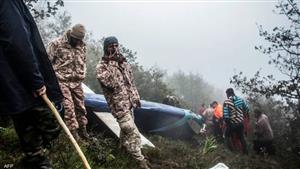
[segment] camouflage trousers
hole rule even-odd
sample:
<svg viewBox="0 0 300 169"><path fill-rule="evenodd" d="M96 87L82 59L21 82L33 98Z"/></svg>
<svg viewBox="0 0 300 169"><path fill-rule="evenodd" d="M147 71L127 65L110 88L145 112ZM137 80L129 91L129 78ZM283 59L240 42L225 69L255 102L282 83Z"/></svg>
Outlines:
<svg viewBox="0 0 300 169"><path fill-rule="evenodd" d="M87 125L88 121L86 117L87 112L86 111L84 104L84 95L83 91L82 84L81 82L77 82L75 83L60 83L60 87L62 91L64 96L64 100L63 104L65 109L65 113L64 118L66 124L70 130L75 130L79 128L80 125L80 127L84 127Z"/></svg>
<svg viewBox="0 0 300 169"><path fill-rule="evenodd" d="M51 141L56 138L59 134L61 129L56 120L52 114L49 108L43 106L39 106L16 115L12 115L11 117L13 121L15 128L17 134L19 138L21 147L25 155L25 161L33 165L39 165L45 161L44 152L44 148L49 146Z"/></svg>
<svg viewBox="0 0 300 169"><path fill-rule="evenodd" d="M139 161L140 161L144 160L144 156L142 155L141 148L141 139L139 131L134 122L134 120L131 114L130 113L126 113L123 117L117 119L117 121L119 124L121 130L120 131L120 142L133 157L135 159Z"/></svg>

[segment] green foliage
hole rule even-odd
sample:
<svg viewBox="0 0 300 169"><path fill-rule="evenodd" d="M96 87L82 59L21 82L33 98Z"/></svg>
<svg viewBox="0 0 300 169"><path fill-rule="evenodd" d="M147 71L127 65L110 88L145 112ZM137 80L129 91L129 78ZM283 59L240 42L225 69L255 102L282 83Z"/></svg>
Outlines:
<svg viewBox="0 0 300 169"><path fill-rule="evenodd" d="M7 127L9 128L4 128L0 127L0 158L1 156L0 164L0 168L2 167L6 164L13 164L15 167L16 162L14 161L19 161L22 157L19 152L21 151L20 147L19 146L19 141L15 131L12 126Z"/></svg>
<svg viewBox="0 0 300 169"><path fill-rule="evenodd" d="M150 136L150 140L153 142L156 147L156 149L152 149L146 150L145 154L150 158L150 163L154 166L153 168L179 169L194 168L207 168L207 164L206 161L201 160L200 151L199 152L200 147L194 145L180 140L174 140L166 138L159 136Z"/></svg>
<svg viewBox="0 0 300 169"><path fill-rule="evenodd" d="M118 142L115 138L106 137L101 134L94 136L99 140L96 142L90 142L80 141L78 142L89 163L93 169L111 169L118 168L122 169L129 168L137 168L137 164L135 162L125 151L120 149ZM83 168L83 164L74 147L64 133L60 135L59 139L53 142L53 146L49 152L49 157L51 160L54 168L70 168L79 169Z"/></svg>
<svg viewBox="0 0 300 169"><path fill-rule="evenodd" d="M215 150L217 148L217 144L215 138L213 137L206 137L205 140L202 150L202 155L204 155Z"/></svg>
<svg viewBox="0 0 300 169"><path fill-rule="evenodd" d="M174 93L187 103L189 108L196 112L201 104L205 104L208 105L215 100L220 101L225 99L222 97L224 92L215 88L209 84L198 74L191 73L187 74L181 71L179 71L167 78L167 82L170 87L174 90Z"/></svg>
<svg viewBox="0 0 300 169"><path fill-rule="evenodd" d="M69 13L65 11L61 12L59 12L54 16L50 18L49 17L47 18L42 19L40 18L36 18L37 25L39 29L41 36L43 40L44 44L48 45L50 41L56 39L64 34L71 26L72 22L71 17Z"/></svg>
<svg viewBox="0 0 300 169"><path fill-rule="evenodd" d="M255 97L253 98L249 98L250 107L253 109L259 109L265 114L269 117L269 119L274 135L274 139L273 143L276 148L277 159L285 165L289 166L292 168L297 168L297 161L300 161L300 158L298 154L300 149L300 131L298 126L299 124L299 119L292 120L290 119L294 119L294 113L290 111L283 102L270 98L267 99L263 97ZM251 112L250 119L254 119L254 116ZM252 126L255 126L255 121L252 121ZM281 159L287 159L285 160L279 160Z"/></svg>
<svg viewBox="0 0 300 169"><path fill-rule="evenodd" d="M215 151L206 151L207 153L203 154L204 144L195 143L193 140L189 141L184 141L171 139L158 136L147 136L156 147L154 148L143 149L143 153L149 161L153 169L185 169L189 168L198 169L209 168L220 162L225 163L229 168L240 169L252 169L256 168L263 169L273 169L277 168L286 169L292 169L297 168L297 158L286 156L283 159L282 156L274 157L262 157L256 156L250 151L250 156L243 156L235 152L230 152L223 144L216 144L218 148L212 149ZM117 139L100 134L95 137L99 140L98 141L90 144L80 141L79 144L82 150L86 156L90 164L93 169L138 169L137 163L132 158L125 150L119 148L119 143ZM53 142L51 150L47 154L54 168L70 168L79 169L83 168L83 164L70 141L64 133L61 133L58 139ZM5 133L0 132L0 152L1 158L0 163L1 167L5 164L13 164L18 169L18 164L23 156L19 146L16 134L13 129L9 128ZM205 141L210 148L208 150L213 146L212 141L208 141L200 135L197 139ZM290 160L296 160L293 162Z"/></svg>
<svg viewBox="0 0 300 169"><path fill-rule="evenodd" d="M283 160L270 157L264 158L255 155L250 152L249 156L244 156L236 152L232 152L227 149L223 144L213 143L212 139L199 136L198 135L195 139L202 143L194 143L194 140L188 141L183 141L170 139L158 136L150 136L149 139L153 142L157 149L151 149L144 151L150 160L153 169L162 169L160 168L169 169L199 169L210 168L220 162L226 164L229 168L240 169L271 169L282 168L280 169L288 168L292 169L294 166L289 164L284 166L279 164L278 161L285 161ZM207 145L211 145L207 152L208 153L203 154L204 145L203 142L207 142ZM214 148L214 146L218 146Z"/></svg>
<svg viewBox="0 0 300 169"><path fill-rule="evenodd" d="M154 66L147 70L146 70L142 67L137 64L133 66L134 73L134 77L136 82L136 85L141 96L141 98L146 100L158 102L162 102L164 98L168 95L172 95L172 91L167 85L164 81L165 72L159 68Z"/></svg>
<svg viewBox="0 0 300 169"><path fill-rule="evenodd" d="M34 17L37 18L43 19L47 17L50 17L51 15L55 15L57 11L59 8L60 7L64 6L64 4L63 0L58 0L54 1L48 0L24 0L25 4L26 4L33 14Z"/></svg>
<svg viewBox="0 0 300 169"><path fill-rule="evenodd" d="M120 44L120 51L127 60L127 62L133 65L136 64L138 65L138 62L136 61L137 57L137 55L136 57L137 53L135 50L135 52L125 47L124 45Z"/></svg>
<svg viewBox="0 0 300 169"><path fill-rule="evenodd" d="M299 42L300 38L299 34L300 26L300 19L299 5L297 1L291 0L281 0L276 7L279 14L285 16L289 22L290 25L287 28L283 26L277 27L270 31L265 30L259 25L259 30L260 36L264 38L269 44L268 46L258 46L254 48L269 56L269 64L274 66L280 72L282 76L286 76L283 80L279 80L275 79L273 75L262 76L260 69L253 77L249 78L245 77L242 72L239 73L233 76L230 82L240 89L245 93L253 95L257 93L267 97L275 96L279 96L284 99L287 104L292 108L295 107L294 112L295 116L299 118L300 116L300 56L299 49L300 45ZM299 105L296 107L293 105Z"/></svg>
<svg viewBox="0 0 300 169"><path fill-rule="evenodd" d="M16 144L18 142L18 138L16 134L14 128L13 130L12 126L11 126L7 128L0 128L0 141L1 145L8 143L12 144Z"/></svg>
<svg viewBox="0 0 300 169"><path fill-rule="evenodd" d="M275 138L275 144L279 145L278 151L281 157L287 159L293 159L289 163L293 164L300 159L294 160L295 155L300 153L300 104L300 63L299 42L300 38L299 33L300 27L300 19L299 2L292 0L280 0L277 6L276 6L278 14L286 17L290 25L287 27L279 26L270 31L264 30L262 26L259 26L259 30L260 36L270 44L267 46L258 46L254 48L269 56L269 64L275 67L285 78L281 80L276 79L273 74L265 76L261 76L261 69L252 77L250 78L245 77L242 72L239 73L233 76L230 82L233 84L243 92L249 95L249 100L252 102L253 106L259 108L265 113L269 115L272 127L274 128ZM263 96L270 99L266 100L262 100L259 96ZM274 96L278 100L278 98L282 99L281 101L275 101L272 97Z"/></svg>
<svg viewBox="0 0 300 169"><path fill-rule="evenodd" d="M96 78L96 66L100 60L100 59L103 55L103 49L102 47L103 39L99 40L94 39L92 33L88 33L85 39L85 41L87 45L87 60L86 64L87 68L85 81L84 81L87 86L91 88L94 92L98 93L102 93L101 87L100 87L99 83Z"/></svg>

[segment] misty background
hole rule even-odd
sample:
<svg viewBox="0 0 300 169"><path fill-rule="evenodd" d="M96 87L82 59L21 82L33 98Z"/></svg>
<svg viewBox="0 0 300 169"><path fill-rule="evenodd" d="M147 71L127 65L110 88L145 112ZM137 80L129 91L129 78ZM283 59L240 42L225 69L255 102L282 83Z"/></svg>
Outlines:
<svg viewBox="0 0 300 169"><path fill-rule="evenodd" d="M258 69L263 68L267 72L272 72L276 69L269 68L267 62L269 58L254 49L255 45L260 45L265 43L263 39L259 36L258 25L263 24L263 28L270 29L277 25L283 25L286 21L284 17L276 15L273 11L277 1L241 1L231 1L227 0L215 1L141 1L137 2L133 1L116 1L116 2L97 0L89 1L77 0L65 0L65 9L71 14L73 23L81 23L85 25L87 29L92 31L95 37L99 37L115 35L119 40L123 44L130 49L137 52L137 59L143 66L148 67L156 65L165 70L169 75L179 70L187 73L191 72L200 74L207 82L222 90L230 87L229 80L236 70L243 70L246 75L253 75Z"/></svg>
<svg viewBox="0 0 300 169"><path fill-rule="evenodd" d="M102 47L103 38L109 36L116 36L122 45L122 52L133 65L136 84L142 99L162 103L168 95L175 95L181 104L179 107L189 108L196 113L201 103L209 104L213 101L223 102L226 96L224 91L229 87L234 87L230 82L233 76L241 71L248 77L253 76L257 70L262 69L261 73L272 74L278 79L285 78L276 68L268 65L269 57L256 50L254 46L268 46L267 41L259 35L259 26L262 25L263 29L270 30L279 25L288 25L288 20L274 11L277 1L253 1L249 0L239 1L225 0L213 1L131 1L75 0L64 0L64 7L58 9L58 14L53 17L42 19L37 19L40 30L46 46L52 40L60 36L75 23L85 24L88 34L85 40L88 46L87 57L87 76L85 82L91 89L98 93L103 93L95 77L95 68L103 54ZM39 2L40 7L45 7L45 3ZM242 95L237 89L236 94Z"/></svg>

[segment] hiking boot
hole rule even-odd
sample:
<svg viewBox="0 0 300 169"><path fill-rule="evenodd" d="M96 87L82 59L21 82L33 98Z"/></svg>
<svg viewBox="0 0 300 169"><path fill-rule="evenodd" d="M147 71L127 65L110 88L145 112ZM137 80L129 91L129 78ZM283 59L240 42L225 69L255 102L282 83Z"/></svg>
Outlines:
<svg viewBox="0 0 300 169"><path fill-rule="evenodd" d="M89 135L87 131L86 127L83 127L79 128L79 129L78 133L80 137L81 138L84 140L89 141L97 141L97 139L96 138Z"/></svg>
<svg viewBox="0 0 300 169"><path fill-rule="evenodd" d="M145 159L141 161L140 160L139 165L140 169L151 169L148 163L150 163Z"/></svg>

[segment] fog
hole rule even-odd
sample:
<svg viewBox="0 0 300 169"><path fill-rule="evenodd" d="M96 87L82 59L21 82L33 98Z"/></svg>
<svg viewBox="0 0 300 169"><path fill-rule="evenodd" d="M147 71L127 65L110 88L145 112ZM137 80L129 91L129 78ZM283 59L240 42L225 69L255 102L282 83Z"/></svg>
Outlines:
<svg viewBox="0 0 300 169"><path fill-rule="evenodd" d="M128 48L137 52L138 62L145 67L149 67L156 65L165 70L170 74L179 70L201 74L207 82L221 89L224 89L230 86L229 80L235 71L243 71L247 75L253 75L258 69L263 68L265 73L274 72L275 70L267 65L268 56L263 55L254 49L255 45L267 45L264 40L259 36L258 25L261 25L268 30L272 29L274 26L283 25L287 22L283 17L278 15L273 12L277 1L250 0L238 1L223 0L215 1L109 1L94 0L92 1L87 0L65 0L65 9L71 14L73 23L82 23L94 34L94 38L100 38L113 35L118 37L119 41Z"/></svg>

